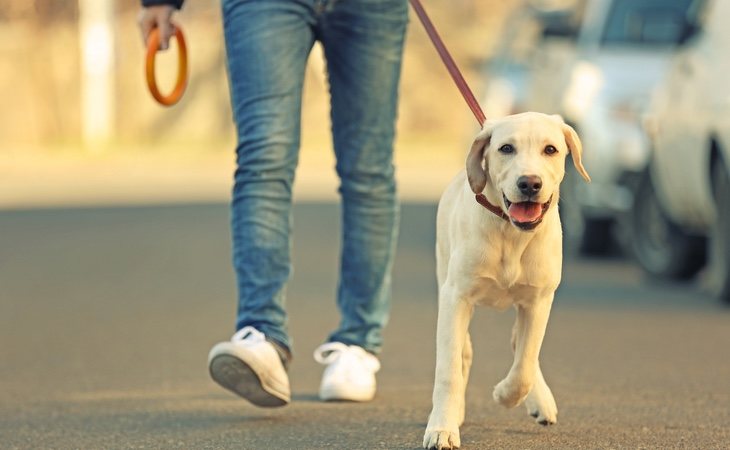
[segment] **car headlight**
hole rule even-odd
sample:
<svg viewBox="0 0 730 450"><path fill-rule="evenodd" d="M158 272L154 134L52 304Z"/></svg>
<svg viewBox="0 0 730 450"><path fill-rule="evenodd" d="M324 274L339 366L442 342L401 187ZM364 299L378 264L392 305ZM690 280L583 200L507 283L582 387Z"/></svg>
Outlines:
<svg viewBox="0 0 730 450"><path fill-rule="evenodd" d="M575 118L583 116L591 105L603 84L603 78L601 73L597 66L586 61L580 61L574 65L570 78L570 81L564 97L564 109L569 117Z"/></svg>

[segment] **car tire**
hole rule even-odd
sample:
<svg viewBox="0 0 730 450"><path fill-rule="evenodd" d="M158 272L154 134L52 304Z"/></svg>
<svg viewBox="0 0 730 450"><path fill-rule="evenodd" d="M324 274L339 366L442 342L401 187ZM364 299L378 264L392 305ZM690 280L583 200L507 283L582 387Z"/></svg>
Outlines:
<svg viewBox="0 0 730 450"><path fill-rule="evenodd" d="M580 240L579 247L579 254L587 256L606 256L611 254L617 247L612 234L613 220L604 218L600 219L596 219L584 218L583 229L583 233Z"/></svg>
<svg viewBox="0 0 730 450"><path fill-rule="evenodd" d="M713 191L716 208L716 217L710 240L710 247L712 270L716 278L718 298L730 304L730 175L721 159L714 164L712 173Z"/></svg>
<svg viewBox="0 0 730 450"><path fill-rule="evenodd" d="M638 185L637 194L632 206L632 245L635 257L640 266L651 276L662 279L685 280L694 276L706 263L706 241L705 237L688 234L671 221L661 206L648 171Z"/></svg>

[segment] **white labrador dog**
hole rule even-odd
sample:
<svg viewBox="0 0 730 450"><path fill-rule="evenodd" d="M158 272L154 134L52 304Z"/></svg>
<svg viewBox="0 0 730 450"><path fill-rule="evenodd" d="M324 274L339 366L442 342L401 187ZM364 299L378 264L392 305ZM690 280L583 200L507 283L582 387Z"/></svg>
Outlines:
<svg viewBox="0 0 730 450"><path fill-rule="evenodd" d="M562 253L562 234L558 210L559 186L564 176L566 154L570 153L575 166L586 181L591 181L581 162L582 147L576 132L558 116L529 112L487 122L476 138L467 157L466 168L452 182L443 195L438 206L436 255L439 290L439 308L437 328L437 353L433 405L423 442L425 448L448 449L460 447L459 426L463 423L465 412L465 391L472 359L472 347L468 329L475 305L487 305L501 310L513 305L517 312L512 334L513 363L507 375L493 390L493 400L507 407L517 406L524 401L528 412L539 424L548 425L557 422L557 408L554 398L541 373L538 358L554 294L561 277Z"/></svg>

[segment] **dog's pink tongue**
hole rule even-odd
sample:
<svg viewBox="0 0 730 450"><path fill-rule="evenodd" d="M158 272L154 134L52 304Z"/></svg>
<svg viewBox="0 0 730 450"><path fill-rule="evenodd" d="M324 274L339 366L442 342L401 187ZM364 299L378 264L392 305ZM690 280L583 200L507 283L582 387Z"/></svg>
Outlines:
<svg viewBox="0 0 730 450"><path fill-rule="evenodd" d="M519 203L512 203L509 208L509 214L516 222L532 222L536 220L540 217L542 210L542 206L540 203L532 202L523 202Z"/></svg>

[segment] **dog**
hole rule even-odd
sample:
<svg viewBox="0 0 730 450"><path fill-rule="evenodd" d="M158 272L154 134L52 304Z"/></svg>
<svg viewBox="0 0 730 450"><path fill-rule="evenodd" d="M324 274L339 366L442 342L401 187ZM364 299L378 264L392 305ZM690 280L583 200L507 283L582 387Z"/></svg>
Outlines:
<svg viewBox="0 0 730 450"><path fill-rule="evenodd" d="M459 428L465 417L465 392L472 360L472 347L468 329L475 305L487 305L503 311L512 305L517 311L511 339L514 361L506 377L493 388L494 401L510 408L525 403L529 415L542 425L555 424L558 412L556 403L540 369L538 358L555 291L560 283L562 260L562 233L558 210L559 186L564 176L566 156L570 153L574 166L587 183L591 180L581 162L582 145L576 132L558 116L529 112L488 121L475 139L466 159L466 168L448 185L438 205L436 250L439 303L437 326L437 348L433 406L423 440L424 448L451 449L460 447Z"/></svg>

